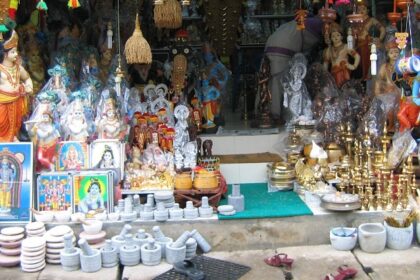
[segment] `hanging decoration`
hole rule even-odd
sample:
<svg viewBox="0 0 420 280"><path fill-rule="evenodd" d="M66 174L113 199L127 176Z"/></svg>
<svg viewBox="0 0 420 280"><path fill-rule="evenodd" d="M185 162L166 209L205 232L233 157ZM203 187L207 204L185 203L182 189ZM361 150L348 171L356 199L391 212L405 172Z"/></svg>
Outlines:
<svg viewBox="0 0 420 280"><path fill-rule="evenodd" d="M358 12L356 3L355 1L352 14L350 14L346 17L353 31L356 38L357 40L357 34L360 34L362 27L363 27L364 17L361 13Z"/></svg>
<svg viewBox="0 0 420 280"><path fill-rule="evenodd" d="M353 28L349 27L347 33L347 45L348 49L354 49L354 38L352 33L352 29Z"/></svg>
<svg viewBox="0 0 420 280"><path fill-rule="evenodd" d="M172 86L175 90L175 94L180 95L182 94L182 91L184 87L186 74L187 74L187 59L185 55L183 54L177 54L174 58L173 64L172 81Z"/></svg>
<svg viewBox="0 0 420 280"><path fill-rule="evenodd" d="M113 37L112 22L110 22L112 21L108 22L107 29L107 47L108 49L112 49L113 43Z"/></svg>
<svg viewBox="0 0 420 280"><path fill-rule="evenodd" d="M6 1L0 1L0 41L3 41L2 33L9 31L5 24L6 19L8 15L9 3Z"/></svg>
<svg viewBox="0 0 420 280"><path fill-rule="evenodd" d="M181 3L182 6L190 6L190 0L182 0Z"/></svg>
<svg viewBox="0 0 420 280"><path fill-rule="evenodd" d="M397 24L397 23L401 18L401 13L397 12L397 0L394 0L393 7L393 12L391 12L387 13L387 18L391 23L395 28Z"/></svg>
<svg viewBox="0 0 420 280"><path fill-rule="evenodd" d="M143 36L140 26L139 17L137 13L136 15L135 29L132 36L128 39L125 45L125 53L126 59L128 64L133 64L137 63L142 64L152 64L152 54L151 49L149 44Z"/></svg>
<svg viewBox="0 0 420 280"><path fill-rule="evenodd" d="M163 5L164 4L164 0L154 0L154 5Z"/></svg>
<svg viewBox="0 0 420 280"><path fill-rule="evenodd" d="M371 68L371 74L372 76L376 76L377 74L377 61L378 57L377 56L377 52L376 45L373 43L371 46L371 53L370 57L371 65L370 70Z"/></svg>
<svg viewBox="0 0 420 280"><path fill-rule="evenodd" d="M37 3L36 9L40 11L46 11L44 12L48 11L48 9L47 5L44 0L39 0L38 5Z"/></svg>
<svg viewBox="0 0 420 280"><path fill-rule="evenodd" d="M395 0L394 3L395 6L395 3L397 7L402 11L402 15L404 18L407 17L407 11L408 7L412 5L413 3L413 1L411 0Z"/></svg>
<svg viewBox="0 0 420 280"><path fill-rule="evenodd" d="M406 32L396 32L395 35L397 45L398 43L398 47L400 50L404 50L405 49L407 45L407 41L409 34Z"/></svg>
<svg viewBox="0 0 420 280"><path fill-rule="evenodd" d="M348 5L350 4L350 0L336 0L335 5L338 6Z"/></svg>
<svg viewBox="0 0 420 280"><path fill-rule="evenodd" d="M182 27L182 8L180 3L176 0L166 0L163 4L159 5L155 5L154 10L154 18L155 24L157 28L161 28L176 29Z"/></svg>
<svg viewBox="0 0 420 280"><path fill-rule="evenodd" d="M80 2L77 0L69 0L68 3L68 7L71 9L75 9L80 7Z"/></svg>
<svg viewBox="0 0 420 280"><path fill-rule="evenodd" d="M337 16L337 14L335 10L329 7L329 2L327 1L325 1L325 6L320 9L318 13L319 13L319 17L320 17L323 23L323 32L324 34L328 34L330 33L330 29L331 23L332 23L336 20Z"/></svg>
<svg viewBox="0 0 420 280"><path fill-rule="evenodd" d="M10 19L15 20L16 18L16 12L18 8L19 2L21 0L10 0L9 7L9 15ZM2 1L5 2L9 2L7 1Z"/></svg>
<svg viewBox="0 0 420 280"><path fill-rule="evenodd" d="M296 11L295 16L295 20L297 24L297 30L304 30L305 28L305 20L308 14L308 11L304 9L302 9L302 1L299 1L299 9Z"/></svg>

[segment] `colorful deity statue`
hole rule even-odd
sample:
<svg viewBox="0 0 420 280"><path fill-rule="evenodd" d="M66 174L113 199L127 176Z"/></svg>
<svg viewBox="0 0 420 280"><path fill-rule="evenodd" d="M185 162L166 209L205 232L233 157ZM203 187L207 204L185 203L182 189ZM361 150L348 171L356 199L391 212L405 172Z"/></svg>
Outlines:
<svg viewBox="0 0 420 280"><path fill-rule="evenodd" d="M216 126L215 122L215 116L219 115L220 107L220 97L221 95L219 90L214 86L210 82L207 75L203 72L202 81L202 86L199 92L199 98L202 105L202 112L206 122L202 127L207 129L212 128Z"/></svg>
<svg viewBox="0 0 420 280"><path fill-rule="evenodd" d="M11 163L9 158L7 156L3 156L1 160L0 177L0 212L10 212L12 203L11 200L12 198L13 184L16 179L16 172Z"/></svg>
<svg viewBox="0 0 420 280"><path fill-rule="evenodd" d="M88 130L89 126L87 119L85 115L82 100L78 99L73 100L68 107L66 112L62 115L61 120L61 127L64 133L64 140L79 141L86 142L89 136Z"/></svg>
<svg viewBox="0 0 420 280"><path fill-rule="evenodd" d="M124 124L120 119L116 105L114 99L110 98L105 101L102 116L97 124L98 139L121 139L125 136L125 132L126 128Z"/></svg>
<svg viewBox="0 0 420 280"><path fill-rule="evenodd" d="M2 116L0 119L0 142L9 142L17 140L17 136L21 127L23 117L29 112L28 95L33 94L33 83L27 71L21 66L17 51L18 41L18 36L16 32L12 31L11 37L2 44L3 50L1 54L3 58L0 67L0 115Z"/></svg>
<svg viewBox="0 0 420 280"><path fill-rule="evenodd" d="M340 25L336 24L331 26L329 37L327 41L330 43L328 47L324 52L324 66L327 70L331 65L331 73L335 80L338 87L341 87L346 81L350 80L350 72L355 70L358 66L360 62L360 55L353 49L349 49L347 45L343 41L343 34ZM354 59L354 63L351 65L348 58L349 54Z"/></svg>

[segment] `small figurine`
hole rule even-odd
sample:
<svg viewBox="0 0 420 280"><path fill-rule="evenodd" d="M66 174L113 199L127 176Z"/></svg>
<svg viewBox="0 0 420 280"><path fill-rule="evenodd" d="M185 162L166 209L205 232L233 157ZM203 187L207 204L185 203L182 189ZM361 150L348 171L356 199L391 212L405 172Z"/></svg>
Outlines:
<svg viewBox="0 0 420 280"><path fill-rule="evenodd" d="M38 173L42 170L54 171L55 165L55 152L57 143L59 142L60 134L53 122L53 117L51 112L47 109L42 112L39 120L35 119L33 120L35 123L28 131L36 147L37 171Z"/></svg>
<svg viewBox="0 0 420 280"><path fill-rule="evenodd" d="M117 139L121 140L125 135L125 126L122 121L121 121L116 107L115 102L112 98L105 101L102 116L97 124L98 138L101 139Z"/></svg>
<svg viewBox="0 0 420 280"><path fill-rule="evenodd" d="M27 96L33 93L33 83L28 73L20 64L17 48L18 44L18 35L13 29L11 32L11 37L5 40L2 44L3 51L1 52L1 56L3 59L0 65L0 114L2 117L0 120L0 142L7 142L18 141L17 136L21 127L23 118L28 112L29 108Z"/></svg>
<svg viewBox="0 0 420 280"><path fill-rule="evenodd" d="M184 145L190 141L190 138L188 132L188 124L187 119L189 115L189 108L184 105L178 105L175 109L174 114L177 119L177 122L175 126L175 137L173 145L174 145L175 151L176 149L180 149L185 146Z"/></svg>
<svg viewBox="0 0 420 280"><path fill-rule="evenodd" d="M298 53L292 59L290 63L291 66L288 74L285 78L283 82L284 93L284 100L283 104L285 108L288 108L292 116L290 122L292 124L304 122L309 122L313 120L312 107L311 109L312 104L305 84L303 80L305 78L307 70L306 67L306 59L303 54Z"/></svg>
<svg viewBox="0 0 420 280"><path fill-rule="evenodd" d="M84 109L82 103L80 99L77 99L70 103L66 112L62 115L61 120L61 126L64 131L64 138L65 140L86 142L89 135L88 130L88 126L87 119L84 113Z"/></svg>
<svg viewBox="0 0 420 280"><path fill-rule="evenodd" d="M258 75L258 91L259 95L258 110L260 116L261 114L261 122L260 127L264 127L271 126L270 113L272 98L271 92L268 86L269 82L271 78L270 66L270 62L267 56L264 56L263 61L261 65L261 69Z"/></svg>
<svg viewBox="0 0 420 280"><path fill-rule="evenodd" d="M324 66L326 70L331 64L331 73L335 79L336 83L339 88L347 81L350 80L350 72L355 70L359 64L360 60L360 55L354 50L348 48L347 44L343 44L343 38L341 29L339 25L337 24L331 26L331 32L327 37L331 40L329 46L324 52ZM354 63L350 64L348 60L348 55L354 58ZM370 60L369 63L370 66Z"/></svg>
<svg viewBox="0 0 420 280"><path fill-rule="evenodd" d="M220 92L215 86L211 85L209 80L205 73L203 73L202 80L202 86L199 92L200 103L201 102L203 106L203 113L206 123L202 127L206 129L216 127L215 121L215 116L217 116L220 109L220 102L219 100L220 96Z"/></svg>

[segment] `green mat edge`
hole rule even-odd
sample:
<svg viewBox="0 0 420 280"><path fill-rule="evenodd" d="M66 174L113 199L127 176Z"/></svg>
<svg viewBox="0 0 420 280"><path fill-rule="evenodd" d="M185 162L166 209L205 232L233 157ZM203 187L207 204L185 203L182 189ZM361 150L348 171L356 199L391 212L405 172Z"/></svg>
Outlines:
<svg viewBox="0 0 420 280"><path fill-rule="evenodd" d="M247 211L245 206L245 210L243 212L239 212L234 215L230 216L222 215L218 214L218 219L221 220L230 220L251 219L261 219L280 218L284 218L302 216L310 216L314 215L312 211L301 198L297 193L295 193L296 195L303 204L306 211L306 212L299 213L292 215L282 215L280 216L276 215L260 216L262 217L252 216L242 216L243 213ZM220 205L226 205L228 201L227 197L231 192L231 190L232 184L228 184L228 190L225 194L226 198L222 198L219 204ZM239 185L243 186L254 185L264 185L265 189L266 192L268 188L268 183L243 183ZM290 192L294 192L292 191L287 191ZM246 201L246 196L245 199Z"/></svg>

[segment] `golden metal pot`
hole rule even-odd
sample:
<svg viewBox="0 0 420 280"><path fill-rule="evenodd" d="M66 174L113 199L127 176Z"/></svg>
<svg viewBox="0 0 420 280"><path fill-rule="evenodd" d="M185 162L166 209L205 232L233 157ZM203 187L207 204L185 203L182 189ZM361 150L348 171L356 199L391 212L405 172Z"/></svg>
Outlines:
<svg viewBox="0 0 420 280"><path fill-rule="evenodd" d="M336 162L340 161L340 158L344 155L344 151L338 144L334 143L329 143L328 145L327 143L325 150L328 156L328 161L329 163Z"/></svg>

